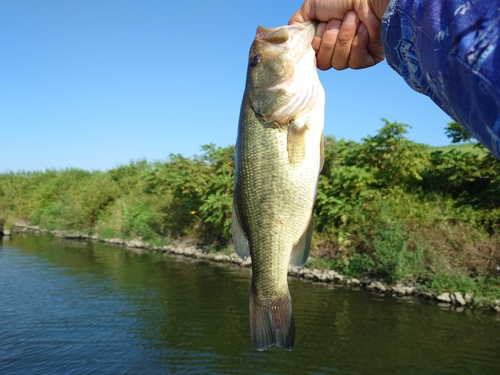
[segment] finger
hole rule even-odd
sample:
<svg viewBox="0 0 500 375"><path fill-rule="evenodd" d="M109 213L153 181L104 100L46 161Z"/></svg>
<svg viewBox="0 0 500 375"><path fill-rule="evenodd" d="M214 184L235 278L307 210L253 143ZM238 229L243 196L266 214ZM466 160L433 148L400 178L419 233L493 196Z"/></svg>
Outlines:
<svg viewBox="0 0 500 375"><path fill-rule="evenodd" d="M331 62L331 66L338 70L346 69L349 65L349 58L351 50L351 46L354 38L356 34L357 27L359 23L359 19L355 11L350 11L346 13L346 14L339 30L332 59Z"/></svg>
<svg viewBox="0 0 500 375"><path fill-rule="evenodd" d="M316 27L315 35L312 42L312 46L315 51L318 52L320 48L321 43L321 39L326 29L327 25L325 22L320 22Z"/></svg>
<svg viewBox="0 0 500 375"><path fill-rule="evenodd" d="M317 55L317 67L322 70L327 70L332 67L331 63L334 51L342 21L338 19L334 19L329 21L326 25L325 29L321 38L321 43Z"/></svg>
<svg viewBox="0 0 500 375"><path fill-rule="evenodd" d="M362 21L366 28L369 36L369 42L367 47L369 55L371 55L376 65L378 63L384 59L384 52L383 45L381 39L381 22L375 14L372 13L367 16Z"/></svg>
<svg viewBox="0 0 500 375"><path fill-rule="evenodd" d="M371 40L368 45L368 51L369 53L372 57L374 61L374 65L384 60L385 56L383 45L381 42L377 43L378 42L373 42L372 44Z"/></svg>
<svg viewBox="0 0 500 375"><path fill-rule="evenodd" d="M369 37L368 32L364 24L360 22L358 29L354 38L352 42L350 53L349 62L349 67L353 69L360 69L368 67L375 65L373 57L369 54L368 49Z"/></svg>
<svg viewBox="0 0 500 375"><path fill-rule="evenodd" d="M377 44L375 44L369 43L368 48L368 50L374 61L374 64L377 64L385 59L385 55L383 46L381 43Z"/></svg>

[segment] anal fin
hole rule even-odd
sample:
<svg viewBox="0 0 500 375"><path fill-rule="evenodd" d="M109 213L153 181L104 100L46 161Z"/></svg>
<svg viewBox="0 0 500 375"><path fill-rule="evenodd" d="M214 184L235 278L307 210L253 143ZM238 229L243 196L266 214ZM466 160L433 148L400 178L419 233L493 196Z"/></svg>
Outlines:
<svg viewBox="0 0 500 375"><path fill-rule="evenodd" d="M311 244L313 228L313 215L311 215L309 223L307 228L302 235L297 243L293 247L290 259L290 263L294 266L299 268L303 266L306 262L309 256Z"/></svg>

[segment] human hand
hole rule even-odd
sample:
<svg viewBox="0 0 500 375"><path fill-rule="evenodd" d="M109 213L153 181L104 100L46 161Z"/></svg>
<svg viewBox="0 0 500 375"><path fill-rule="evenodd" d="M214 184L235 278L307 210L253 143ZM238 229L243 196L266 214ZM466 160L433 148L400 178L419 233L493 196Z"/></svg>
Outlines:
<svg viewBox="0 0 500 375"><path fill-rule="evenodd" d="M380 34L381 20L390 0L306 0L301 7L292 17L288 23L304 22L311 20L319 21L316 31L316 36L312 43L317 55L317 65L319 69L326 70L333 68L340 70L348 68L359 69L372 66L385 59Z"/></svg>

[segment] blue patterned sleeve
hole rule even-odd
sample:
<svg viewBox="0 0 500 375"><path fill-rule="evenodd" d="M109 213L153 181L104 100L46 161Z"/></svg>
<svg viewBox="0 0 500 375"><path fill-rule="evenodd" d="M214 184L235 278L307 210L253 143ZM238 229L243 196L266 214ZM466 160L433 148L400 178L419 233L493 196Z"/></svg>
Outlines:
<svg viewBox="0 0 500 375"><path fill-rule="evenodd" d="M389 6L382 22L382 36L387 60L390 66L398 72L413 89L428 96L449 115L496 155L500 158L500 65L500 0L391 0Z"/></svg>

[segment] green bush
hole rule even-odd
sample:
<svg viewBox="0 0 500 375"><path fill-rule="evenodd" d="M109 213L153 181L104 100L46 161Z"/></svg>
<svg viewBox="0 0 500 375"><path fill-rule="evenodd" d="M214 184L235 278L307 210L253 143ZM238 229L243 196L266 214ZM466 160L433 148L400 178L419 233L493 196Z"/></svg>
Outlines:
<svg viewBox="0 0 500 375"><path fill-rule="evenodd" d="M500 223L500 162L484 149L461 146L439 150L410 141L405 137L408 125L383 120L383 126L375 135L356 142L325 137L325 163L319 179L317 197L314 212L315 232L313 238L312 260L307 267L334 268L347 275L380 277L388 281L411 279L424 280L428 288L476 291L484 287L494 295L499 295L500 245L498 230ZM189 158L173 154L164 162L133 161L104 172L72 169L37 172L11 172L0 175L0 221L9 225L21 219L48 229L75 229L93 232L102 237L141 238L146 241L157 242L163 238L188 236L198 238L201 243L216 250L224 250L231 240L231 210L234 179L234 146L220 147L210 144L202 147L200 156ZM447 132L457 142L469 139L456 123L449 123Z"/></svg>

